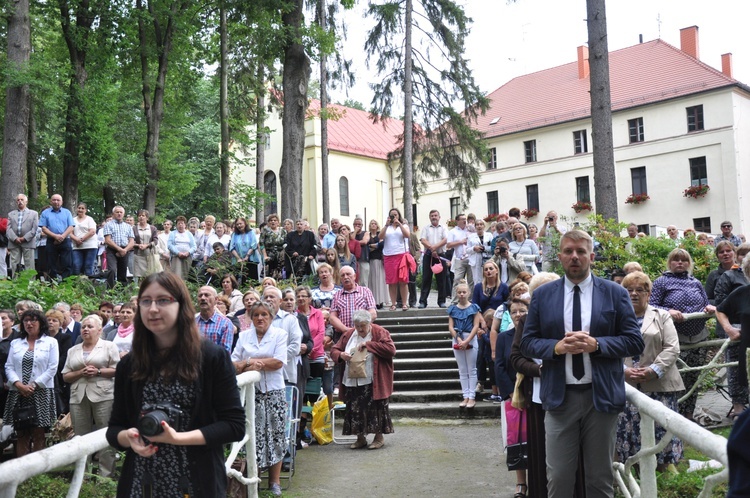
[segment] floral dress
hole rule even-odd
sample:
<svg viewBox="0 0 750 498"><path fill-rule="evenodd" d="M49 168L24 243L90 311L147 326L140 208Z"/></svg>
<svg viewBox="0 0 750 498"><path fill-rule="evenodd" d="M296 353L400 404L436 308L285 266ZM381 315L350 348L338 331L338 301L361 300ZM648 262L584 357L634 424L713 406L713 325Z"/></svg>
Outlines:
<svg viewBox="0 0 750 498"><path fill-rule="evenodd" d="M282 228L278 228L276 233L266 226L262 232L260 238L260 243L264 248L269 259L266 264L265 271L265 276L278 280L282 279L283 259L284 250L283 248L286 238L287 232Z"/></svg>
<svg viewBox="0 0 750 498"><path fill-rule="evenodd" d="M158 458L147 458L135 455L134 466L133 484L131 488L131 497L138 498L145 496L152 496L180 498L194 495L195 485L190 480L190 474L187 447L159 443L155 443L158 448ZM143 392L142 405L169 402L180 407L183 414L174 429L180 432L185 432L188 427L190 415L195 404L196 398L195 386L177 381L167 384L161 377L155 381L146 382ZM150 494L144 494L144 488L148 488L150 480L152 488Z"/></svg>

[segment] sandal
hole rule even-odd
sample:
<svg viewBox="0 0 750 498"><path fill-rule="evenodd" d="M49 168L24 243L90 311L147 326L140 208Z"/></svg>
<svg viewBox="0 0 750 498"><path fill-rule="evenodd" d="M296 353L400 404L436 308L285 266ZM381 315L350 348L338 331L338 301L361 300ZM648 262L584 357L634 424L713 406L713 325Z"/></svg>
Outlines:
<svg viewBox="0 0 750 498"><path fill-rule="evenodd" d="M517 483L517 489L522 489L522 491L519 491L514 494L514 498L526 498L527 496L528 488L527 484L523 483Z"/></svg>
<svg viewBox="0 0 750 498"><path fill-rule="evenodd" d="M746 405L741 411L737 412L733 406L729 411L727 415L727 418L731 419L733 423L734 422L735 422L744 411L748 409Z"/></svg>
<svg viewBox="0 0 750 498"><path fill-rule="evenodd" d="M408 305L404 305L403 307L402 305L402 311L407 311L409 310L409 306Z"/></svg>
<svg viewBox="0 0 750 498"><path fill-rule="evenodd" d="M395 305L391 305L390 307L390 311L396 311L396 307Z"/></svg>

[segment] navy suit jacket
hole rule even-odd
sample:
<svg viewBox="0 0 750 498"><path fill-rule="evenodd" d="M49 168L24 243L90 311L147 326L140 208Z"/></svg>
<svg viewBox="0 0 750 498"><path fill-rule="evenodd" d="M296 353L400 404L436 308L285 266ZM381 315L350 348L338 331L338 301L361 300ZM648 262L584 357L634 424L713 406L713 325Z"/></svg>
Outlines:
<svg viewBox="0 0 750 498"><path fill-rule="evenodd" d="M618 413L625 407L625 395L623 358L640 354L645 347L627 291L615 283L593 276L593 285L590 335L596 338L599 344L599 352L590 354L594 408L599 412ZM542 359L541 378L541 398L544 410L553 410L563 403L566 390L565 355L555 355L554 350L555 344L565 336L563 312L564 308L564 278L541 286L534 291L520 346L523 354L528 357Z"/></svg>

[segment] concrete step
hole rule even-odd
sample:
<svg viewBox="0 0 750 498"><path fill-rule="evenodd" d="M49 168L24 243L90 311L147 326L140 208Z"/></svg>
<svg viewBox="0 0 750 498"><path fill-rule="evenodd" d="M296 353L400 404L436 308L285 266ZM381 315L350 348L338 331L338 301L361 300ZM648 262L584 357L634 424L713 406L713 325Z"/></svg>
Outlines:
<svg viewBox="0 0 750 498"><path fill-rule="evenodd" d="M452 349L447 346L442 347L425 347L411 348L413 347L397 349L395 359L404 358L428 358L435 357L439 358L446 357L454 357Z"/></svg>
<svg viewBox="0 0 750 498"><path fill-rule="evenodd" d="M462 401L460 394L456 394L454 401L448 401L417 403L411 403L393 402L389 403L389 410L392 417L397 418L438 418L442 419L485 418L500 418L500 405L487 402L478 401L473 409L459 408L458 404ZM501 436L499 428L497 436L499 441Z"/></svg>
<svg viewBox="0 0 750 498"><path fill-rule="evenodd" d="M450 332L446 329L442 329L440 330L427 331L423 330L409 332L395 333L391 333L392 340L396 343L403 343L413 341L438 341L449 340L451 339Z"/></svg>
<svg viewBox="0 0 750 498"><path fill-rule="evenodd" d="M459 376L458 368L433 368L431 369L413 369L395 370L394 374L394 378L398 380L436 379L443 379L458 378Z"/></svg>
<svg viewBox="0 0 750 498"><path fill-rule="evenodd" d="M417 340L404 341L393 339L393 342L396 346L396 354L415 349L427 349L431 350L442 349L446 349L452 352L451 345L451 341L450 337L440 337L440 338Z"/></svg>
<svg viewBox="0 0 750 498"><path fill-rule="evenodd" d="M435 390L442 390L451 389L460 390L460 382L458 376L454 378L432 379L424 379L394 380L394 391L412 391Z"/></svg>
<svg viewBox="0 0 750 498"><path fill-rule="evenodd" d="M461 397L461 389L444 389L442 390L425 390L403 391L394 391L389 399L393 402L404 403L419 403L434 402L451 401Z"/></svg>
<svg viewBox="0 0 750 498"><path fill-rule="evenodd" d="M394 338L399 337L405 334L425 332L440 332L449 333L447 321L443 322L443 321L435 323L419 321L421 322L418 322L406 324L401 324L389 327L385 327L391 334Z"/></svg>
<svg viewBox="0 0 750 498"><path fill-rule="evenodd" d="M455 368L457 364L453 356L445 355L441 357L436 356L422 357L398 357L394 358L394 370L424 370L436 368Z"/></svg>
<svg viewBox="0 0 750 498"><path fill-rule="evenodd" d="M391 311L385 307L378 311L378 321L383 320L399 320L405 318L447 317L447 309L443 308L429 307L424 309L412 308L407 311L402 311L398 309L395 311Z"/></svg>

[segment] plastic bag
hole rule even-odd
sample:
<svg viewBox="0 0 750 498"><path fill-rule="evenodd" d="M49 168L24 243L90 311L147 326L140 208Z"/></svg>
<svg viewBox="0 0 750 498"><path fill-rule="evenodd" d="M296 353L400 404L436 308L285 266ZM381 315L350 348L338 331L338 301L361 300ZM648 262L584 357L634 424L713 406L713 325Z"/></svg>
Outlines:
<svg viewBox="0 0 750 498"><path fill-rule="evenodd" d="M331 417L330 409L329 409L327 397L323 394L316 402L313 407L312 415L313 417L311 430L313 435L319 444L322 445L330 444L333 440Z"/></svg>

